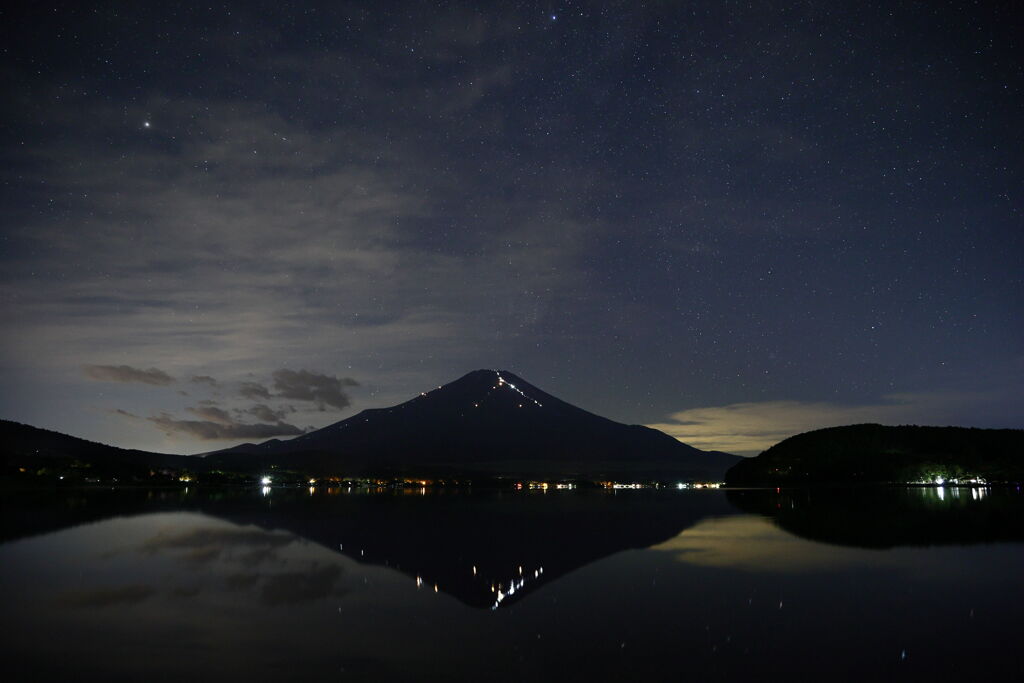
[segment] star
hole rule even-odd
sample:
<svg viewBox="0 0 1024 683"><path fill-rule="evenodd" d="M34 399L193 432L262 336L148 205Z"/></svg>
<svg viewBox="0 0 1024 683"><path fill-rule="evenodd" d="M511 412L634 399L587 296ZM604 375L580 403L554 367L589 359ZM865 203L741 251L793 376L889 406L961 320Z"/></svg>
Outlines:
<svg viewBox="0 0 1024 683"><path fill-rule="evenodd" d="M147 129L149 129L151 126L151 122L147 121L143 122L143 127Z"/></svg>

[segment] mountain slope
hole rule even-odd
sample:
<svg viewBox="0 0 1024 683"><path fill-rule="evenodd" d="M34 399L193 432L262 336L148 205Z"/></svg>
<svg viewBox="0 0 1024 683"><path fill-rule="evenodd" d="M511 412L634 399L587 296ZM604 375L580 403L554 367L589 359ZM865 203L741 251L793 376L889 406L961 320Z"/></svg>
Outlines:
<svg viewBox="0 0 1024 683"><path fill-rule="evenodd" d="M96 470L130 472L142 472L154 467L163 467L185 469L198 463L192 456L165 454L119 448L8 420L0 420L0 458L7 467L30 467L51 466L62 463L87 463Z"/></svg>
<svg viewBox="0 0 1024 683"><path fill-rule="evenodd" d="M656 430L636 425L623 425L575 407L548 394L506 370L476 370L451 383L390 408L364 411L340 422L288 441L274 440L258 445L246 444L207 455L212 463L231 468L287 463L326 470L340 467L352 472L378 470L411 471L431 467L439 471L525 473L538 473L586 476L641 473L718 478L739 459L733 455L700 451Z"/></svg>

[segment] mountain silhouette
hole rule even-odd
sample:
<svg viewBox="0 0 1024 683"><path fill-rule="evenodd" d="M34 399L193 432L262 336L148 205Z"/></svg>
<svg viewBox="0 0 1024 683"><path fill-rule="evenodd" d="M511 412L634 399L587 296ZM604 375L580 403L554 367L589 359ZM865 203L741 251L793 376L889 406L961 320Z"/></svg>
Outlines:
<svg viewBox="0 0 1024 683"><path fill-rule="evenodd" d="M365 410L352 417L293 439L241 445L206 455L210 466L234 469L288 465L313 471L390 472L559 475L565 477L662 476L718 479L740 458L726 453L700 451L659 431L639 425L626 425L592 414L546 393L511 372L500 370L476 370L450 383L390 408Z"/></svg>
<svg viewBox="0 0 1024 683"><path fill-rule="evenodd" d="M80 468L93 474L147 475L152 468L189 469L197 460L192 456L158 453L129 449L124 449L8 420L0 420L0 462L6 472L58 466Z"/></svg>

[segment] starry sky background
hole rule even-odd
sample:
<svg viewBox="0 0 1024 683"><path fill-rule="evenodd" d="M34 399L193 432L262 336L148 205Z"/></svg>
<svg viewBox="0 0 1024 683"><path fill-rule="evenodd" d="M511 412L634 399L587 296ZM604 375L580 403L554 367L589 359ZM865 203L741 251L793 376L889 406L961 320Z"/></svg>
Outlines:
<svg viewBox="0 0 1024 683"><path fill-rule="evenodd" d="M1024 428L1024 284L1022 30L1012 3L810 2L714 2L685 3L115 3L34 5L0 10L3 93L0 236L0 416L116 445L174 452L196 452L330 424L365 408L389 406L477 368L505 368L566 401L617 420L658 426L694 445L749 454L805 429L858 421Z"/></svg>

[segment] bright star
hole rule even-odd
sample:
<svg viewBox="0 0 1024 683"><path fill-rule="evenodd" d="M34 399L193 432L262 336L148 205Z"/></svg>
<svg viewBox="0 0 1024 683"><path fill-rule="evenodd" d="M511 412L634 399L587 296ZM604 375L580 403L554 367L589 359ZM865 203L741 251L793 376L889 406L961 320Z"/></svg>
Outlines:
<svg viewBox="0 0 1024 683"><path fill-rule="evenodd" d="M149 128L151 127L151 123L149 121L145 121L143 124L143 127L148 129Z"/></svg>

